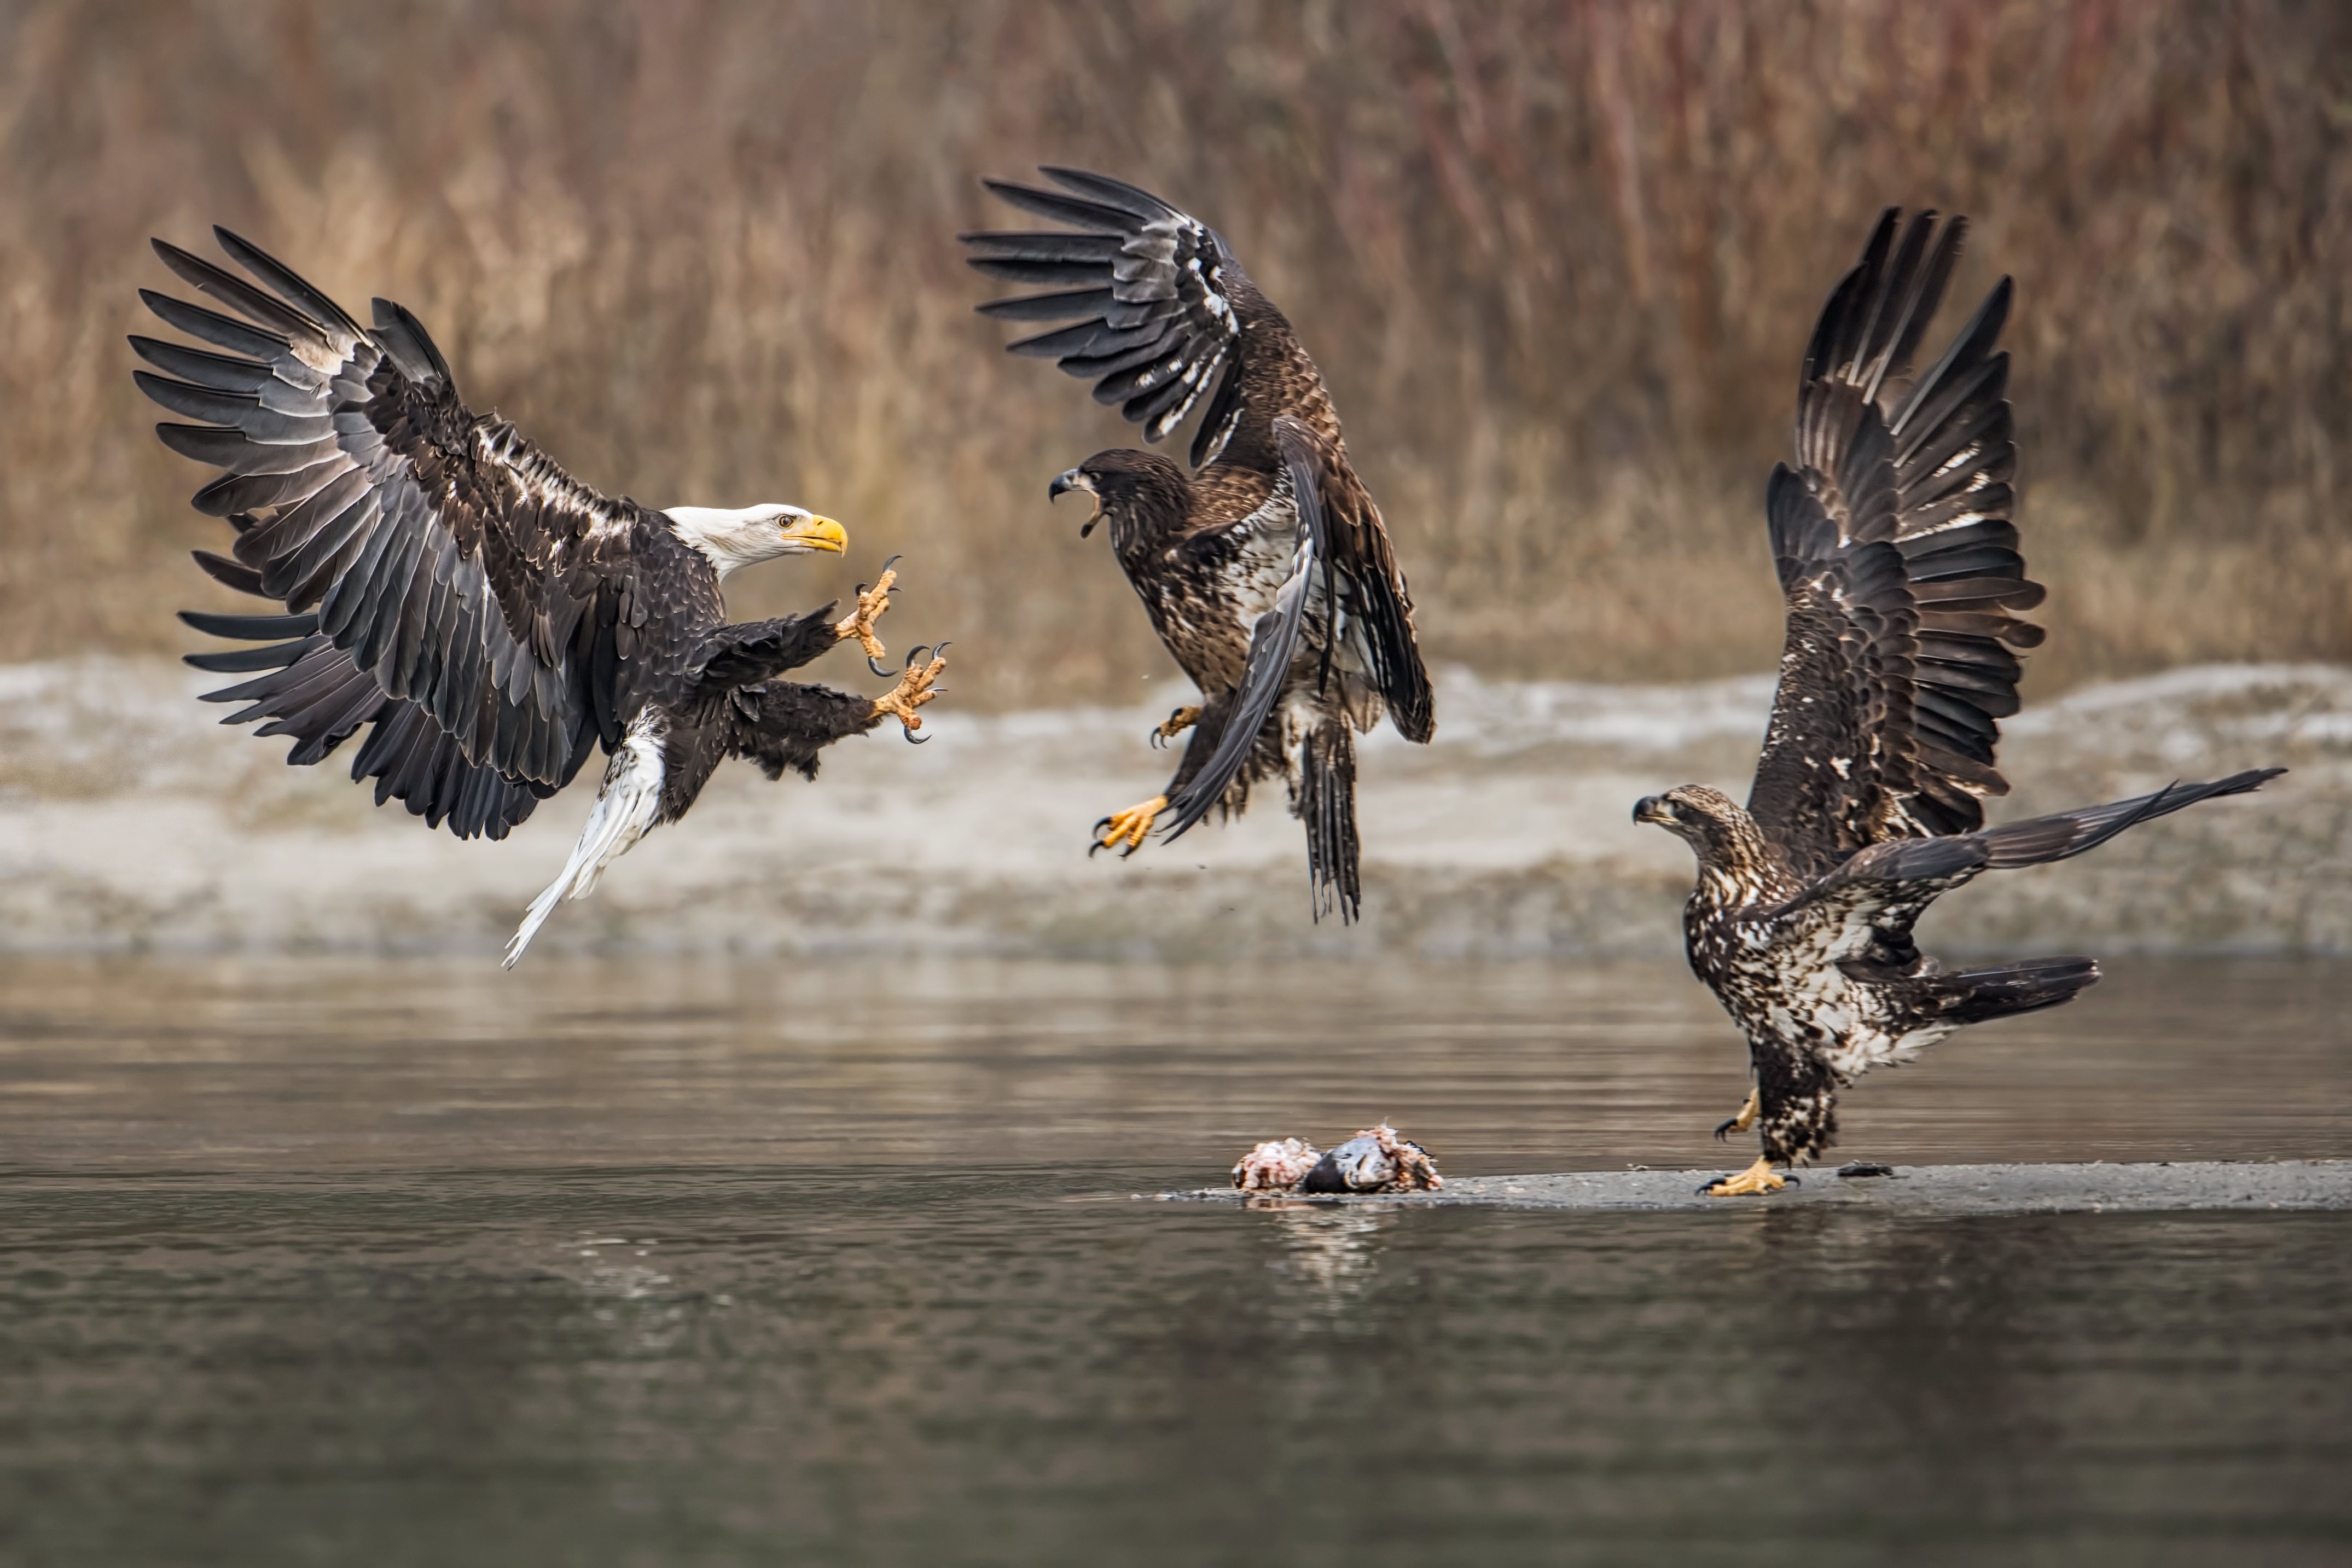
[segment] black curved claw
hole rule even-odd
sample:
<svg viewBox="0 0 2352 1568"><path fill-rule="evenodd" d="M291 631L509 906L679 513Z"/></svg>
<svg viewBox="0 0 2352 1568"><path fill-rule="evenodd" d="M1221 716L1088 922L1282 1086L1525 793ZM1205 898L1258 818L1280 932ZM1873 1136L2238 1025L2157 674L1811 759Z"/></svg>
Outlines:
<svg viewBox="0 0 2352 1568"><path fill-rule="evenodd" d="M902 556L895 553L890 557L887 559L881 569L882 574L887 574Z"/></svg>
<svg viewBox="0 0 2352 1568"><path fill-rule="evenodd" d="M1731 1180L1731 1176L1727 1173L1698 1186L1695 1191L1696 1195L1708 1195Z"/></svg>
<svg viewBox="0 0 2352 1568"><path fill-rule="evenodd" d="M930 657L934 661L944 658L945 650L951 645L951 641L943 641L931 648Z"/></svg>
<svg viewBox="0 0 2352 1568"><path fill-rule="evenodd" d="M908 743L919 745L927 743L930 737L927 735L919 735L910 729L901 731Z"/></svg>
<svg viewBox="0 0 2352 1568"><path fill-rule="evenodd" d="M1714 1130L1713 1136L1717 1142L1727 1142L1730 1132L1738 1130L1738 1118L1735 1117L1721 1123Z"/></svg>
<svg viewBox="0 0 2352 1568"><path fill-rule="evenodd" d="M1168 742L1163 731L1163 726L1155 725L1149 733L1149 740L1154 749L1163 749Z"/></svg>
<svg viewBox="0 0 2352 1568"><path fill-rule="evenodd" d="M1088 855L1090 859L1099 851L1108 847L1108 843L1100 837L1101 830L1111 825L1112 817L1106 816L1096 823L1091 830L1093 840L1089 847Z"/></svg>
<svg viewBox="0 0 2352 1568"><path fill-rule="evenodd" d="M902 667L902 671L911 669L929 650L931 645L918 645L910 649Z"/></svg>
<svg viewBox="0 0 2352 1568"><path fill-rule="evenodd" d="M870 671L878 677L888 678L895 673L876 660L875 656L867 655L866 659Z"/></svg>

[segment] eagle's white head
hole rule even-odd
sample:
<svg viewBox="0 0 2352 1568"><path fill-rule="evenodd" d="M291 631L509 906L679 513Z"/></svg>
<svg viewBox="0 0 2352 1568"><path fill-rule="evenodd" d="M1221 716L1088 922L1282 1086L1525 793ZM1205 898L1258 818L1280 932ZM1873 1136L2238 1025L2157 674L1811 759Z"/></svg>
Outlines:
<svg viewBox="0 0 2352 1568"><path fill-rule="evenodd" d="M838 553L845 551L846 532L838 522L793 506L769 503L739 510L679 506L662 509L674 534L703 553L722 580L735 569L787 555L823 552Z"/></svg>

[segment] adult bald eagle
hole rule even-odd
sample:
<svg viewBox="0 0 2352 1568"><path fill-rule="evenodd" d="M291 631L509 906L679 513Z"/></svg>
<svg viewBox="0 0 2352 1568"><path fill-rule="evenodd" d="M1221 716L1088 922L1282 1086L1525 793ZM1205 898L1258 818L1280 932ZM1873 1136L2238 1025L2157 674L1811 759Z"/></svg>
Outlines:
<svg viewBox="0 0 2352 1568"><path fill-rule="evenodd" d="M2044 595L2025 575L2011 516L2016 442L2005 393L2009 356L1994 350L2011 297L2004 278L1927 374L1912 381L1911 359L1937 307L1959 251L1966 222L1922 212L1904 226L1891 208L1825 306L1803 360L1792 467L1777 466L1766 492L1770 537L1788 614L1777 699L1747 808L1709 787L1688 785L1639 802L1634 820L1667 827L1695 849L1699 877L1684 915L1688 961L1748 1038L1755 1085L1747 1104L1717 1134L1756 1127L1762 1151L1750 1169L1705 1189L1724 1195L1768 1192L1784 1184L1774 1166L1800 1162L1831 1146L1837 1090L1873 1066L1906 1061L1965 1025L2067 1003L2099 976L2089 958L2056 957L1948 973L1916 949L1912 928L1932 900L1984 871L2047 863L2082 854L2134 826L2214 796L2247 793L2284 770L2271 768L1986 829L1982 799L2008 790L1993 762L1999 720L2018 710L2019 649L2038 646L2043 632L2018 616Z"/></svg>
<svg viewBox="0 0 2352 1568"><path fill-rule="evenodd" d="M823 747L895 716L911 737L943 661L911 658L896 689L877 700L775 679L851 637L878 657L874 621L887 607L891 571L837 624L831 610L758 623L725 624L720 583L736 568L789 554L845 550L841 525L793 506L655 509L600 493L570 476L502 419L474 415L460 402L448 364L414 315L380 299L366 328L283 265L234 234L215 229L221 248L261 288L159 239L154 251L176 276L236 313L233 317L145 289L141 297L163 321L226 354L134 336L135 353L165 374L136 372L139 387L168 410L205 423L159 425L166 447L226 471L194 495L194 507L234 524L233 559L200 551L195 558L218 582L283 605L282 615L183 614L198 631L261 646L188 656L202 669L257 675L205 699L247 704L223 721L294 737L289 764L315 764L368 723L352 775L460 837L499 837L572 779L599 745L612 756L596 804L561 875L535 900L505 956L510 967L559 900L585 896L604 867L654 826L680 818L724 757L813 776Z"/></svg>
<svg viewBox="0 0 2352 1568"><path fill-rule="evenodd" d="M1012 205L1068 227L1057 231L963 234L974 268L1013 282L1053 289L978 307L1002 320L1078 322L1018 341L1010 352L1053 359L1160 442L1206 395L1210 401L1189 453L1193 473L1154 453L1123 449L1100 452L1054 479L1048 497L1079 489L1096 498L1084 534L1106 520L1115 553L1164 644L1203 696L1156 728L1156 742L1192 731L1175 773L1160 795L1101 819L1095 847L1132 854L1158 822L1164 838L1179 837L1213 810L1241 812L1254 782L1286 776L1292 813L1306 822L1315 914L1333 905L1351 921L1360 903L1353 731L1373 728L1385 711L1407 739L1427 742L1434 726L1431 686L1415 642L1411 598L1378 510L1352 468L1330 395L1289 321L1252 283L1221 236L1164 201L1121 181L1071 169L1045 167L1058 192L992 179L985 185Z"/></svg>

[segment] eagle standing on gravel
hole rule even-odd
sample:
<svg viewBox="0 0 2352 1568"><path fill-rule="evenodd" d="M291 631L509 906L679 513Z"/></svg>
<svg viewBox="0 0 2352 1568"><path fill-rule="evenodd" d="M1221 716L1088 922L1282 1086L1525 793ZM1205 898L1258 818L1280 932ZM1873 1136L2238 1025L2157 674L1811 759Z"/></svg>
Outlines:
<svg viewBox="0 0 2352 1568"><path fill-rule="evenodd" d="M1694 848L1699 879L1684 913L1688 960L1748 1039L1755 1086L1743 1110L1717 1133L1756 1127L1762 1151L1750 1169L1703 1189L1718 1196L1769 1192L1785 1184L1773 1167L1801 1162L1833 1142L1836 1091L1871 1067L1906 1061L1965 1025L2062 1005L2099 978L2092 960L2067 956L1948 973L1915 946L1913 925L1935 898L1988 870L2042 864L2080 855L2137 824L2215 796L2247 793L2284 770L2271 767L1986 830L1981 800L2008 789L1993 764L1999 719L2017 711L2018 649L2040 644L2042 629L2017 617L2044 595L2025 575L2011 515L2016 442L2005 393L2009 355L1993 352L2012 293L2004 278L1932 368L1914 383L1909 367L1958 256L1966 220L1920 213L1901 229L1891 208L1825 306L1803 360L1795 436L1796 468L1778 465L1766 491L1770 537L1788 614L1777 696L1747 809L1706 786L1685 786L1637 803L1633 820L1667 827Z"/></svg>
<svg viewBox="0 0 2352 1568"><path fill-rule="evenodd" d="M192 504L235 525L234 559L199 551L197 562L225 585L283 605L283 615L182 614L198 631L261 647L188 656L197 668L260 675L205 698L247 704L223 722L270 721L256 733L295 737L289 764L312 765L369 722L352 775L460 837L499 837L572 779L599 745L613 757L585 828L560 876L534 901L505 956L510 967L558 901L590 892L601 870L654 826L681 818L723 758L814 775L823 747L897 717L911 738L944 661L911 657L896 689L876 700L774 679L854 637L872 660L884 651L873 631L896 576L889 569L838 624L826 609L774 621L726 625L720 584L733 569L785 555L845 549L841 525L793 506L656 509L600 494L566 473L504 421L467 411L440 352L407 310L376 299L369 329L275 259L226 229L215 229L221 247L262 289L159 239L154 250L173 274L237 313L233 317L142 289L154 315L226 355L135 336L131 346L164 374L135 374L146 396L203 424L158 426L170 449L225 470Z"/></svg>
<svg viewBox="0 0 2352 1568"><path fill-rule="evenodd" d="M1353 731L1371 730L1385 711L1406 739L1426 743L1434 728L1431 686L1415 641L1410 596L1377 508L1351 468L1337 416L1318 372L1282 312L1255 287L1221 237L1194 218L1129 184L1073 169L1045 167L1059 192L989 179L985 185L1006 202L1069 228L961 235L981 272L1054 290L982 304L982 314L1025 321L1078 321L1011 343L1013 353L1054 359L1159 443L1210 394L1190 455L1192 474L1157 454L1122 448L1099 453L1054 479L1048 499L1076 489L1096 498L1082 536L1106 520L1114 552L1167 648L1203 694L1200 705L1180 708L1153 732L1156 742L1193 731L1165 791L1097 822L1096 847L1132 854L1158 822L1164 839L1180 836L1213 810L1243 811L1253 782L1286 774L1293 814L1306 822L1314 911L1353 920L1360 904Z"/></svg>

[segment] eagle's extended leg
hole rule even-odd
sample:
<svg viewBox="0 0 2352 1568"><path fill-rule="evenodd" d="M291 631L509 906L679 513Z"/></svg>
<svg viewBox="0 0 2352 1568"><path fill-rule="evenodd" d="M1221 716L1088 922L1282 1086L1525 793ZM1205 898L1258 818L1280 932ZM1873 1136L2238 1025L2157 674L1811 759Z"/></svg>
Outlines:
<svg viewBox="0 0 2352 1568"><path fill-rule="evenodd" d="M877 583L869 589L861 584L856 593L856 609L834 626L836 640L858 639L871 669L876 675L887 676L890 671L875 662L887 651L874 631L875 623L889 606L889 595L896 581L895 563L898 557L894 555L887 561Z"/></svg>
<svg viewBox="0 0 2352 1568"><path fill-rule="evenodd" d="M1122 858L1132 855L1150 831L1157 815L1168 806L1169 796L1161 795L1107 816L1095 825L1096 840L1090 847L1089 856L1103 849L1118 847Z"/></svg>
<svg viewBox="0 0 2352 1568"><path fill-rule="evenodd" d="M1733 1118L1719 1124L1713 1133L1717 1142L1725 1141L1730 1133L1737 1131L1744 1132L1752 1127L1760 1110L1760 1087L1752 1087L1749 1094L1740 1109Z"/></svg>
<svg viewBox="0 0 2352 1568"><path fill-rule="evenodd" d="M1185 705L1174 709L1168 718L1151 731L1150 740L1154 747L1163 747L1199 721L1202 710L1197 705Z"/></svg>
<svg viewBox="0 0 2352 1568"><path fill-rule="evenodd" d="M887 716L899 719L910 742L922 723L916 710L940 694L931 685L945 668L944 648L950 645L943 643L933 648L919 645L911 650L896 689L873 701L873 713L876 720ZM927 663L919 663L926 653L932 655Z"/></svg>
<svg viewBox="0 0 2352 1568"><path fill-rule="evenodd" d="M1737 1175L1721 1177L1698 1189L1702 1195L1721 1196L1749 1195L1779 1191L1796 1178L1777 1173L1769 1156L1760 1155L1752 1165Z"/></svg>

